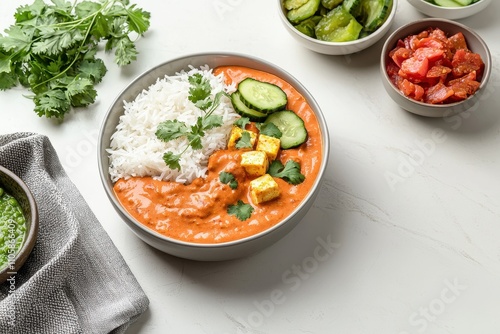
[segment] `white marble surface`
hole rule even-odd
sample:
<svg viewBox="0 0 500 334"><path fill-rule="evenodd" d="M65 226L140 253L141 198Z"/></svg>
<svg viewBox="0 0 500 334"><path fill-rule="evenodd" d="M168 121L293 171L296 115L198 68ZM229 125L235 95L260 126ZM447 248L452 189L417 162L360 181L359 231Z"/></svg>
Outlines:
<svg viewBox="0 0 500 334"><path fill-rule="evenodd" d="M111 56L102 54L109 70L98 89L97 104L71 115L62 124L39 118L33 111L32 101L22 96L25 91L20 88L0 93L1 116L0 132L32 131L47 135L51 140L69 174L126 260L150 299L150 308L127 333L369 333L400 334L429 333L464 334L496 334L500 332L500 79L499 75L500 49L500 1L494 1L486 11L461 22L475 29L489 45L494 60L489 93L474 112L447 119L432 119L416 116L402 110L392 102L381 85L378 63L383 40L362 53L345 57L320 55L301 47L286 32L277 15L277 5L275 0L201 0L179 1L136 0L137 5L152 13L150 30L137 44L140 55L134 64L120 71L111 61ZM118 92L135 77L150 67L177 56L205 51L233 51L255 55L283 67L304 84L316 99L325 114L331 132L331 157L321 193L311 210L297 228L275 245L251 257L223 263L200 263L183 260L159 252L142 242L126 227L107 200L98 175L96 145L97 131L108 107ZM392 29L424 16L402 0ZM19 4L32 2L7 0L0 3L0 27L2 31L12 23L12 14ZM387 182L388 175L396 176L396 182Z"/></svg>

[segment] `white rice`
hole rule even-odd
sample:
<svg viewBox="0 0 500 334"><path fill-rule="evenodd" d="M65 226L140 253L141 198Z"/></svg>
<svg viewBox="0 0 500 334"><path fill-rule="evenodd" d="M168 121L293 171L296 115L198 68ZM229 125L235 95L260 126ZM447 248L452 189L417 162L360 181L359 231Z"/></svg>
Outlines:
<svg viewBox="0 0 500 334"><path fill-rule="evenodd" d="M229 86L225 85L223 75L215 76L210 68L206 65L199 68L190 67L189 71L183 71L173 76L167 76L158 79L156 83L144 90L131 102L124 101L124 113L121 117L115 133L111 136L111 144L108 150L110 161L109 172L113 183L122 178L151 176L156 179L184 183L190 183L196 178L206 176L208 157L217 150L225 148L232 125L239 116L234 110L228 97L222 96L220 104L212 114L222 116L223 125L205 132L202 142L203 148L199 150L194 150L190 147L182 156L179 162L182 170L170 169L162 159L164 153L170 151L176 154L182 152L188 144L186 137L167 142L163 142L154 135L160 122L168 120L176 120L184 122L189 126L195 124L198 117L205 113L188 100L190 85L187 78L192 74L199 73L210 82L212 89L212 99L221 89L230 94L236 90L234 85Z"/></svg>

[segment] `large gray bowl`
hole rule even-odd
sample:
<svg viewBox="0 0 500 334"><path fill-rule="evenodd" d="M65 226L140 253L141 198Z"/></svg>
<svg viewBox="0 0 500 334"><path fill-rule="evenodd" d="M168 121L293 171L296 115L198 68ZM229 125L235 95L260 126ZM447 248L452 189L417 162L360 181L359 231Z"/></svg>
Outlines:
<svg viewBox="0 0 500 334"><path fill-rule="evenodd" d="M399 106L408 111L422 116L433 117L440 117L445 118L466 111L475 107L485 92L486 88L491 72L492 65L491 55L488 47L482 38L474 31L470 28L460 23L448 19L430 18L425 18L409 23L400 27L391 34L385 42L382 51L380 61L380 70L384 87L389 95ZM476 93L465 100L453 103L443 104L430 104L414 100L405 96L391 81L387 73L386 68L389 59L389 53L396 45L399 39L403 39L409 35L416 34L430 27L439 28L451 36L456 33L462 32L466 40L469 49L480 55L485 65L483 76L480 82L480 86Z"/></svg>
<svg viewBox="0 0 500 334"><path fill-rule="evenodd" d="M255 57L233 53L201 53L180 57L163 63L147 71L134 80L117 96L105 116L100 130L98 142L98 160L100 176L106 193L114 208L129 227L138 237L153 247L172 255L189 259L205 261L215 261L232 259L246 256L273 244L294 228L302 219L312 205L319 191L320 185L327 165L329 154L329 133L324 117L318 105L309 92L297 80L284 70L270 63ZM304 96L316 114L321 130L323 151L321 167L318 177L307 196L287 218L269 229L255 235L235 241L215 244L202 244L186 242L166 237L146 227L138 222L120 205L113 191L113 184L108 173L109 159L106 151L110 145L110 138L119 122L119 118L124 112L123 101L131 101L143 90L155 83L157 79L166 75L172 75L181 70L189 70L189 65L196 67L207 65L213 68L218 66L229 65L245 66L271 73L280 77L288 82Z"/></svg>

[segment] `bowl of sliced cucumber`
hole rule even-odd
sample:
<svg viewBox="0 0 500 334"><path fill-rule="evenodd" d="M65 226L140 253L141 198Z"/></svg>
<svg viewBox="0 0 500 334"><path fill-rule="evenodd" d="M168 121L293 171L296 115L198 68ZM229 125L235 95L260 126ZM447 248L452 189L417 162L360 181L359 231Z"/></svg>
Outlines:
<svg viewBox="0 0 500 334"><path fill-rule="evenodd" d="M331 55L345 55L359 52L371 46L381 39L388 31L395 17L398 0L278 0L280 18L286 29L292 37L305 47L319 53Z"/></svg>
<svg viewBox="0 0 500 334"><path fill-rule="evenodd" d="M422 13L430 17L444 18L453 20L465 18L477 14L486 8L491 2L491 0L406 0L415 8Z"/></svg>

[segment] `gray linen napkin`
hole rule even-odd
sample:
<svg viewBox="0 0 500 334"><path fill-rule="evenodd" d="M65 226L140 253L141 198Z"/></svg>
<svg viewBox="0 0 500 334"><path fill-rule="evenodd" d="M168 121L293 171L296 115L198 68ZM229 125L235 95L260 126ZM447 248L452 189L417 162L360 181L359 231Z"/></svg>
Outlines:
<svg viewBox="0 0 500 334"><path fill-rule="evenodd" d="M56 152L47 137L31 133L17 133L8 135L0 135L0 164L14 172L23 179L32 192L38 205L40 222L38 238L34 249L25 264L15 277L14 292L8 295L12 285L8 282L0 285L0 333L19 334L34 333L124 333L130 324L148 308L149 301L124 260L73 183L68 178L59 161Z"/></svg>

